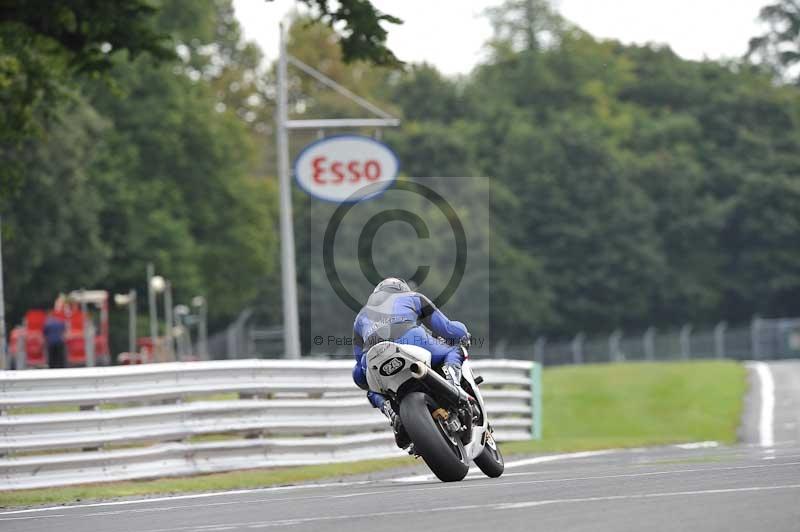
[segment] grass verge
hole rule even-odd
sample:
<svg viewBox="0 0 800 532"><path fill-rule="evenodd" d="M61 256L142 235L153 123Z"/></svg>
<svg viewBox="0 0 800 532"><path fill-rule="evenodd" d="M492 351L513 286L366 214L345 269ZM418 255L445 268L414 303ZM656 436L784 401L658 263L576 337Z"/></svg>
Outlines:
<svg viewBox="0 0 800 532"><path fill-rule="evenodd" d="M543 405L544 417L543 440L507 443L503 447L506 453L552 452L647 446L710 440L726 443L734 443L741 415L742 401L746 388L746 370L742 365L731 361L698 361L691 362L639 363L569 366L548 369L543 373L544 389Z"/></svg>
<svg viewBox="0 0 800 532"><path fill-rule="evenodd" d="M0 507L23 506L49 504L64 504L76 502L150 495L162 495L187 492L230 490L285 485L347 475L355 475L412 465L416 462L411 456L380 460L271 469L258 469L175 478L168 478L153 480L90 484L64 487L0 492Z"/></svg>
<svg viewBox="0 0 800 532"><path fill-rule="evenodd" d="M508 442L502 446L505 455L545 452L560 452L644 446L708 440L730 443L735 441L746 384L745 370L740 364L725 361L675 363L639 363L558 367L544 371L544 438L539 441ZM0 507L62 503L123 497L263 487L375 472L419 463L410 458L403 458L265 470L250 470L171 479L136 481L17 491L0 491Z"/></svg>

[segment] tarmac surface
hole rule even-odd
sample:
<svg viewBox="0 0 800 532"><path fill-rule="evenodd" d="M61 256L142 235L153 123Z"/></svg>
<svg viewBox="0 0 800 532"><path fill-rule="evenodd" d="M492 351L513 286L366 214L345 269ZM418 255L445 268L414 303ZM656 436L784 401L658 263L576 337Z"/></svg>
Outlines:
<svg viewBox="0 0 800 532"><path fill-rule="evenodd" d="M506 531L657 531L690 530L737 531L800 531L800 361L784 361L762 366L750 366L751 391L746 403L740 445L725 447L709 441L659 448L550 455L507 461L507 471L500 479L487 479L475 470L463 482L444 484L431 478L423 464L413 470L319 484L229 492L0 512L0 531L61 531L202 532L259 530L326 531L350 530L409 531L433 531L499 529Z"/></svg>

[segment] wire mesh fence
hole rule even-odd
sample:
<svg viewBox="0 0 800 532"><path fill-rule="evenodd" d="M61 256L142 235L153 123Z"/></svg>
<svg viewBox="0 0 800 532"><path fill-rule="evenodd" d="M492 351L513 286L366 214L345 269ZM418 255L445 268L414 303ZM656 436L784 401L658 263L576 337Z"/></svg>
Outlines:
<svg viewBox="0 0 800 532"><path fill-rule="evenodd" d="M499 340L479 358L510 358L536 360L546 365L603 363L627 361L660 361L723 358L741 360L791 358L800 357L800 318L777 318L771 319L755 318L749 323L730 326L723 321L712 326L697 326L686 324L679 328L664 330L653 327L631 333L619 330L603 334L588 335L580 331L571 337L554 339L539 337L533 344L522 344ZM282 349L282 329L278 327L266 327L255 323L249 312L243 312L238 319L225 330L209 338L209 349L214 359L237 358L280 358ZM328 353L328 358L352 358L352 349L344 346Z"/></svg>
<svg viewBox="0 0 800 532"><path fill-rule="evenodd" d="M731 327L723 321L714 326L696 327L689 323L680 328L662 331L652 327L630 334L617 330L607 334L590 336L580 332L569 338L550 339L541 336L531 345L505 345L493 355L499 357L533 359L548 365L554 365L657 360L661 361L724 358L740 360L753 359L800 358L800 318L755 318L749 323Z"/></svg>

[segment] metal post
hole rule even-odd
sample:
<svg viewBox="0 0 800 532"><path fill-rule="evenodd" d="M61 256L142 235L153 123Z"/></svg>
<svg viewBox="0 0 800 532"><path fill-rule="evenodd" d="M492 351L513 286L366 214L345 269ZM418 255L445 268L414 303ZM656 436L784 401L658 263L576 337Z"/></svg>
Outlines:
<svg viewBox="0 0 800 532"><path fill-rule="evenodd" d="M540 335L537 339L534 345L534 359L538 364L544 365L546 338Z"/></svg>
<svg viewBox="0 0 800 532"><path fill-rule="evenodd" d="M15 369L19 370L21 369L25 369L27 359L26 346L26 334L24 333L18 335L16 350Z"/></svg>
<svg viewBox="0 0 800 532"><path fill-rule="evenodd" d="M107 299L104 303L100 303L99 312L99 328L101 336L104 336L107 340L109 337L109 307ZM113 360L110 348L106 343L106 348L109 352L103 353L103 359L99 362L103 365L111 365ZM93 342L93 346L97 344Z"/></svg>
<svg viewBox="0 0 800 532"><path fill-rule="evenodd" d="M238 351L237 342L237 333L238 327L231 325L226 331L226 358L230 359L237 358Z"/></svg>
<svg viewBox="0 0 800 532"><path fill-rule="evenodd" d="M206 360L209 358L207 329L207 302L204 303L201 309L199 331L200 354L202 359Z"/></svg>
<svg viewBox="0 0 800 532"><path fill-rule="evenodd" d="M655 335L656 331L654 327L649 327L645 332L643 336L643 340L644 356L647 361L653 361L655 358Z"/></svg>
<svg viewBox="0 0 800 532"><path fill-rule="evenodd" d="M715 354L716 358L721 359L725 357L725 347L724 342L725 338L725 334L727 327L727 323L723 321L719 323L715 326L714 332L714 336Z"/></svg>
<svg viewBox="0 0 800 532"><path fill-rule="evenodd" d="M2 219L0 216L0 370L7 369L7 352L6 343L7 339L5 317L4 287L3 282L2 246Z"/></svg>
<svg viewBox="0 0 800 532"><path fill-rule="evenodd" d="M88 324L89 320L88 313L88 307L85 300L84 290L82 287L79 292L80 296L80 308L82 316L82 334L84 342L84 361L86 366L89 367L89 351Z"/></svg>
<svg viewBox="0 0 800 532"><path fill-rule="evenodd" d="M753 359L757 360L762 358L762 355L760 347L759 335L761 326L761 320L758 316L754 316L752 320L751 325L751 352Z"/></svg>
<svg viewBox="0 0 800 532"><path fill-rule="evenodd" d="M171 281L166 281L165 287L164 300L165 311L166 331L165 335L166 343L166 354L169 360L175 360L174 352L173 318L172 295Z"/></svg>
<svg viewBox="0 0 800 532"><path fill-rule="evenodd" d="M137 295L135 290L131 289L129 293L128 310L129 308L129 347L128 351L131 355L136 352L137 322Z"/></svg>
<svg viewBox="0 0 800 532"><path fill-rule="evenodd" d="M192 303L198 310L199 319L198 328L198 345L199 357L204 360L208 360L207 329L207 300L202 296L196 296L192 299Z"/></svg>
<svg viewBox="0 0 800 532"><path fill-rule="evenodd" d="M495 349L493 354L493 358L503 358L506 352L507 345L507 341L504 339L497 343L497 347Z"/></svg>
<svg viewBox="0 0 800 532"><path fill-rule="evenodd" d="M291 187L289 171L289 143L287 126L288 118L287 63L286 38L283 25L280 24L280 48L278 72L277 140L278 169L280 188L280 231L283 317L285 357L295 359L300 357L299 323L295 263L294 233L292 220Z"/></svg>
<svg viewBox="0 0 800 532"><path fill-rule="evenodd" d="M542 386L542 366L539 362L534 362L531 368L531 406L532 414L531 437L536 440L540 440L542 436L543 411L542 404L543 393Z"/></svg>
<svg viewBox="0 0 800 532"><path fill-rule="evenodd" d="M95 341L96 336L95 329L93 321L90 318L86 324L85 333L87 338L87 342L86 361L87 367L94 367L96 364Z"/></svg>
<svg viewBox="0 0 800 532"><path fill-rule="evenodd" d="M190 315L190 310L188 306L184 305L176 305L173 310L175 321L174 331L177 331L175 335L176 351L178 360L183 361L187 359L191 353L191 336L189 327Z"/></svg>
<svg viewBox="0 0 800 532"><path fill-rule="evenodd" d="M88 307L85 296L85 290L81 288L80 293L81 300L80 304L83 317L83 327L84 347L85 361L86 367L91 367L95 366L94 339L94 326L88 311Z"/></svg>
<svg viewBox="0 0 800 532"><path fill-rule="evenodd" d="M147 268L147 284L148 296L149 318L149 324L152 354L155 355L157 346L158 328L157 316L156 295L155 291L152 285L152 280L155 274L153 263L148 263Z"/></svg>
<svg viewBox="0 0 800 532"><path fill-rule="evenodd" d="M774 327L777 329L772 335L773 339L772 342L773 346L771 349L773 357L782 357L786 356L784 352L784 342L787 337L787 332L790 327L789 320L783 319L778 319L777 322L773 320Z"/></svg>
<svg viewBox="0 0 800 532"><path fill-rule="evenodd" d="M609 359L613 361L620 361L624 360L624 358L619 347L620 341L622 337L622 330L615 330L609 337Z"/></svg>
<svg viewBox="0 0 800 532"><path fill-rule="evenodd" d="M184 319L182 319L182 325L180 326L181 332L178 338L179 351L181 360L185 360L192 356L192 348L191 331L188 325L186 324Z"/></svg>
<svg viewBox="0 0 800 532"><path fill-rule="evenodd" d="M691 340L692 324L686 324L681 328L680 335L680 339L681 355L683 359L687 359L691 358Z"/></svg>
<svg viewBox="0 0 800 532"><path fill-rule="evenodd" d="M583 332L579 332L574 338L571 344L571 348L573 356L573 364L583 364L583 344L585 336Z"/></svg>

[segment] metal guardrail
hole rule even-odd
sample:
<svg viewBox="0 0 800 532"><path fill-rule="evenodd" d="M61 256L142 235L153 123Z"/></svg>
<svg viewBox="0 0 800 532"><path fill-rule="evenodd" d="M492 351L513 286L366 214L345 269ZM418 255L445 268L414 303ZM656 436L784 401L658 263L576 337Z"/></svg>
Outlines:
<svg viewBox="0 0 800 532"><path fill-rule="evenodd" d="M138 366L0 372L0 490L191 474L235 469L340 462L401 455L383 415L371 408L350 378L351 362L345 361L236 360L232 361L173 363ZM531 361L486 360L471 362L474 369L486 379L482 389L498 440L524 440L540 432L540 420L533 417L541 387L532 380Z"/></svg>

